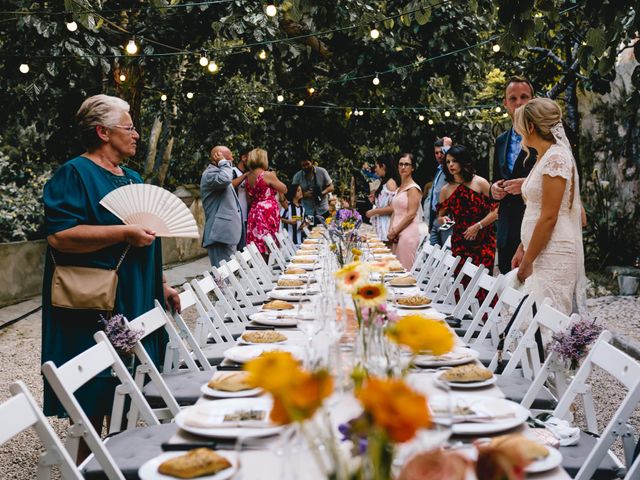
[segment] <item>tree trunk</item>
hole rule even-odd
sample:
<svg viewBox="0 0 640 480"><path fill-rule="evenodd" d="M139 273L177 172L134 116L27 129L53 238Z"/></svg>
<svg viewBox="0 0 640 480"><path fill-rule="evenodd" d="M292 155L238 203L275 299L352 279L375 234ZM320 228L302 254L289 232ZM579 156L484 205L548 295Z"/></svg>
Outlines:
<svg viewBox="0 0 640 480"><path fill-rule="evenodd" d="M158 144L163 125L163 123L158 114L154 120L149 139L148 149L143 172L145 179L148 179L151 175L153 171L157 154Z"/></svg>
<svg viewBox="0 0 640 480"><path fill-rule="evenodd" d="M158 173L157 180L156 184L163 187L170 164L172 149L174 142L174 137L172 136L168 139L166 147L163 154L160 166Z"/></svg>

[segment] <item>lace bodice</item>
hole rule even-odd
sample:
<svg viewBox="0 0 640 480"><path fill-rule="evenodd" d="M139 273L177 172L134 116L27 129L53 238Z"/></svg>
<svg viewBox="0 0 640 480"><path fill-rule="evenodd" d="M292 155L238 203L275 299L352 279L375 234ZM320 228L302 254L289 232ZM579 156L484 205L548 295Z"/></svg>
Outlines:
<svg viewBox="0 0 640 480"><path fill-rule="evenodd" d="M542 179L544 175L555 177L561 177L567 180L561 206L561 210L567 211L571 209L572 201L575 196L575 192L571 194L572 187L575 189L577 181L577 173L574 166L573 159L568 153L565 148L559 145L552 145L538 161L525 181L522 187L523 198L527 205L527 210L530 207L540 209L542 200Z"/></svg>

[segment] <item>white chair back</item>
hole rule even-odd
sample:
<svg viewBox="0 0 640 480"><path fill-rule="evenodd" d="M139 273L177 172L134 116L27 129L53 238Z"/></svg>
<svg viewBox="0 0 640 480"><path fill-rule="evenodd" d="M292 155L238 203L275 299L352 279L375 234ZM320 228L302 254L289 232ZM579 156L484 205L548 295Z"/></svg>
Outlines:
<svg viewBox="0 0 640 480"><path fill-rule="evenodd" d="M607 454L622 467L620 461L609 450L618 437L622 439L626 458L631 464L634 445L633 435L629 435L629 429L627 423L640 401L640 363L608 343L612 336L608 331L604 331L593 346L559 402L554 412L554 416L561 418L569 418L571 406L578 395L582 395L584 401L589 401L591 397L588 379L595 366L603 370L613 377L627 389L627 393L601 434L593 448L575 476L576 480L590 480ZM590 407L585 406L585 415L594 415L592 420L587 416L588 429L594 433L599 432L595 416L595 411L589 412ZM630 476L626 478L635 479L639 477ZM634 465L636 472L639 466Z"/></svg>
<svg viewBox="0 0 640 480"><path fill-rule="evenodd" d="M21 381L17 381L9 386L12 397L0 405L0 446L27 429L33 427L45 450L39 457L37 469L37 480L51 479L53 466L58 466L64 479L79 480L84 479L71 457L36 403L25 384Z"/></svg>
<svg viewBox="0 0 640 480"><path fill-rule="evenodd" d="M230 323L225 323L232 335L239 335L245 330L245 323L249 321L246 316L235 299L232 292L227 289L224 283L219 280L220 284L214 280L212 272L204 271L202 279L192 279L191 285L202 305L210 318L215 319L217 315L222 319L228 318ZM214 294L216 298L216 307L209 298L210 293ZM225 289L224 293L221 288Z"/></svg>
<svg viewBox="0 0 640 480"><path fill-rule="evenodd" d="M67 435L66 447L72 456L77 456L80 438L85 441L110 480L125 480L118 467L74 395L77 390L103 371L110 368L121 383L116 389L127 393L143 420L149 425L159 425L159 421L140 391L117 353L108 340L104 332L98 331L94 336L97 344L62 365L58 367L51 360L42 365L43 373L73 423ZM123 396L116 393L113 408L109 433L114 433L120 431L124 413L124 409Z"/></svg>

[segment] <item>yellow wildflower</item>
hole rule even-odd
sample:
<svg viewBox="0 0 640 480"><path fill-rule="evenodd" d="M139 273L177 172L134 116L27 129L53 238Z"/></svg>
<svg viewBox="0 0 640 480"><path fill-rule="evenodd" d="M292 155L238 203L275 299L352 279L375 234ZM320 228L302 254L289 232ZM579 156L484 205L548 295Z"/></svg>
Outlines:
<svg viewBox="0 0 640 480"><path fill-rule="evenodd" d="M366 284L359 287L354 296L363 307L375 307L385 302L387 295L387 291L384 285L380 283L376 283L374 284Z"/></svg>
<svg viewBox="0 0 640 480"><path fill-rule="evenodd" d="M398 344L407 346L416 354L423 352L427 352L433 355L441 355L450 352L454 347L454 336L452 332L443 322L429 318L421 314L403 316L393 325L387 328L387 335Z"/></svg>

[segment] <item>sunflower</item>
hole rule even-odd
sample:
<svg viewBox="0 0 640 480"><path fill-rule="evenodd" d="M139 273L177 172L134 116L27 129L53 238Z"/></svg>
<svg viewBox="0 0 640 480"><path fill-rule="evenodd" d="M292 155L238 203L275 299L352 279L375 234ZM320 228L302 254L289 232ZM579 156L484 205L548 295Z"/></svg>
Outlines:
<svg viewBox="0 0 640 480"><path fill-rule="evenodd" d="M375 307L385 302L386 301L387 293L385 286L381 283L369 284L361 285L357 290L354 296L363 307Z"/></svg>

